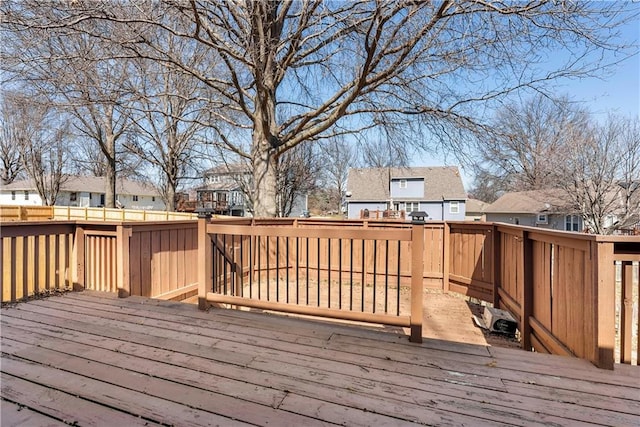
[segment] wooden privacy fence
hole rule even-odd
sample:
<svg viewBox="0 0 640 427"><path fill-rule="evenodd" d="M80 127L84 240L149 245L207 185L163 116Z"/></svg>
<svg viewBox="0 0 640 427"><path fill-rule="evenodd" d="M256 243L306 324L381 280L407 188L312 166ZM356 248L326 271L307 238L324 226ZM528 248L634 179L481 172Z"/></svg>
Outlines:
<svg viewBox="0 0 640 427"><path fill-rule="evenodd" d="M410 327L412 341L420 342L422 337L423 251L424 228L421 224L392 229L359 227L347 224L343 227L336 223L332 226L309 222L266 220L236 220L208 222L202 218L199 222L199 302L202 309L209 303L221 303L294 313Z"/></svg>
<svg viewBox="0 0 640 427"><path fill-rule="evenodd" d="M168 221L197 219L197 215L192 213L126 209L101 208L93 207L49 206L0 206L0 221L41 221L51 219L57 220L124 221Z"/></svg>
<svg viewBox="0 0 640 427"><path fill-rule="evenodd" d="M179 299L197 294L197 221L157 222L123 222L59 221L55 222L18 222L4 223L0 231L2 256L2 273L0 285L2 289L2 302L16 301L46 291L68 289L88 289L118 293L122 296L135 295L168 299Z"/></svg>
<svg viewBox="0 0 640 427"><path fill-rule="evenodd" d="M0 221L4 222L7 221L26 221L24 220L39 221L47 220L53 218L53 208L48 206L0 206Z"/></svg>
<svg viewBox="0 0 640 427"><path fill-rule="evenodd" d="M72 288L78 281L75 268L78 258L78 248L75 237L75 225L71 222L32 222L28 226L23 223L4 223L0 229L1 242L0 253L2 268L0 283L2 302L16 301L34 295L52 291Z"/></svg>
<svg viewBox="0 0 640 427"><path fill-rule="evenodd" d="M612 368L616 349L621 363L637 363L640 347L637 339L640 323L633 313L638 313L638 262L640 258L640 238L589 235L507 225L474 223L465 224L451 223L446 237L445 253L449 252L444 287L486 301L511 312L518 322L523 348L540 352L574 356L586 359L601 367Z"/></svg>

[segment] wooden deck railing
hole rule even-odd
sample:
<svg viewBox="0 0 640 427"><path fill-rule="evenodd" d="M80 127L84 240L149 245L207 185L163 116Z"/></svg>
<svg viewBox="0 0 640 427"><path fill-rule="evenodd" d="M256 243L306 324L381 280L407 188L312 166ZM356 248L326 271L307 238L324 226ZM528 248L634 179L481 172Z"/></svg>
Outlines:
<svg viewBox="0 0 640 427"><path fill-rule="evenodd" d="M449 233L450 271L448 275L449 289L490 302L513 313L518 322L523 348L540 352L575 356L589 360L600 367L613 368L616 348L620 354L619 362L638 364L639 343L637 338L640 324L634 324L633 312L638 310L638 262L640 258L640 241L639 237L598 236L496 224L461 224L451 223Z"/></svg>
<svg viewBox="0 0 640 427"><path fill-rule="evenodd" d="M410 327L412 341L420 342L422 337L423 225L417 225L395 229L355 227L332 227L293 220L237 220L208 222L200 220L200 257L199 301L201 309L210 303L221 303L294 313Z"/></svg>
<svg viewBox="0 0 640 427"><path fill-rule="evenodd" d="M1 236L0 255L2 267L2 274L0 278L0 285L2 297L2 302L16 301L34 295L58 290L71 289L78 281L75 267L78 257L78 247L75 240L75 225L71 222L32 222L27 226L16 223L3 223L0 229Z"/></svg>
<svg viewBox="0 0 640 427"><path fill-rule="evenodd" d="M399 289L410 284L412 289L430 287L453 291L486 301L511 312L518 322L524 349L584 358L601 367L612 368L617 347L621 363L637 363L639 326L633 312L638 310L638 262L640 258L640 238L596 236L490 223L429 223L417 230L411 229L412 241L419 232L424 249L420 257L421 273L415 273L417 254L405 235L412 226L404 222L370 221L318 221L301 220L245 220L201 226L200 258L201 278L211 277L199 291L201 302L215 302L362 320L383 323L388 319L378 317L376 293L365 294L354 306L350 291L364 282L366 289L381 287L386 291L388 281ZM406 322L401 316L388 322L395 324ZM342 292L345 283L348 289L346 301ZM294 289L288 286L291 281L298 285ZM309 277L313 282L309 291Z"/></svg>
<svg viewBox="0 0 640 427"><path fill-rule="evenodd" d="M197 221L149 222L58 221L38 222L4 222L0 230L2 269L0 286L2 290L2 302L16 301L45 291L68 289L88 289L118 293L122 296L135 295L168 299L187 297L197 293Z"/></svg>
<svg viewBox="0 0 640 427"><path fill-rule="evenodd" d="M502 224L480 223L430 223L417 227L405 222L348 220L276 219L259 221L237 218L206 224L201 221L149 222L57 221L4 222L0 229L2 270L0 285L3 302L16 301L28 296L57 289L96 289L128 295L174 298L198 294L201 303L214 302L410 326L417 341L423 288L450 290L486 301L512 312L517 319L524 349L583 357L602 367L612 368L614 361L637 364L639 351L638 316L640 237L593 236Z"/></svg>

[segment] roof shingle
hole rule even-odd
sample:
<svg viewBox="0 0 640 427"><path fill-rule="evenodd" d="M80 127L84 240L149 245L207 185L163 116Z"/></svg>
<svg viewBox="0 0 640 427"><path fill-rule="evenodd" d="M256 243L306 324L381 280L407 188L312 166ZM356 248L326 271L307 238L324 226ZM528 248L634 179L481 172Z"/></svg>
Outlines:
<svg viewBox="0 0 640 427"><path fill-rule="evenodd" d="M380 168L351 168L348 174L347 191L351 192L350 201L381 201L389 199L389 183L391 179L414 178L424 178L424 197L419 200L431 201L452 200L466 200L466 194L458 168L450 166L444 167L402 167Z"/></svg>

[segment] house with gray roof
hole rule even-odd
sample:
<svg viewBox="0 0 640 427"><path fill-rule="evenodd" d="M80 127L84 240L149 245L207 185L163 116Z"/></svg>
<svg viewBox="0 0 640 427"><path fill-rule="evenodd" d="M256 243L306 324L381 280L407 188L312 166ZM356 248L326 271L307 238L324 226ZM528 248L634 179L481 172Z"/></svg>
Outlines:
<svg viewBox="0 0 640 427"><path fill-rule="evenodd" d="M467 199L465 206L466 211L465 216L465 221L485 221L485 216L484 211L490 204L480 200L474 199Z"/></svg>
<svg viewBox="0 0 640 427"><path fill-rule="evenodd" d="M62 185L55 204L59 206L90 207L103 207L105 202L106 178L89 176L68 176ZM118 206L129 209L152 210L165 210L165 205L157 190L152 186L146 183L122 179L118 179L116 183L116 198ZM36 190L36 186L31 179L15 181L0 188L0 205L43 205L43 201Z"/></svg>
<svg viewBox="0 0 640 427"><path fill-rule="evenodd" d="M559 189L551 189L547 190L535 190L506 193L483 210L487 222L499 222L566 231L582 231L584 227L582 218L578 210L571 206L563 190Z"/></svg>
<svg viewBox="0 0 640 427"><path fill-rule="evenodd" d="M398 216L410 219L410 212L422 211L426 213L426 220L465 220L465 210L466 194L458 167L446 167L401 167L379 168L351 168L348 173L346 199L348 218L360 218L373 211L384 211L399 212L404 214Z"/></svg>

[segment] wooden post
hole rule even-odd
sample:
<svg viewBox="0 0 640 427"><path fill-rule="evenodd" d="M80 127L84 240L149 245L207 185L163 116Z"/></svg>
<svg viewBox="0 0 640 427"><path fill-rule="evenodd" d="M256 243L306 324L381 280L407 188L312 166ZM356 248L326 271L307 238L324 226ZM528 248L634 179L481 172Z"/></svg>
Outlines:
<svg viewBox="0 0 640 427"><path fill-rule="evenodd" d="M501 233L499 233L497 226L493 225L492 227L493 241L493 260L492 265L493 273L492 271L493 283L493 306L499 309L500 301L499 289L501 285L501 280L502 274L501 270L502 266L501 257Z"/></svg>
<svg viewBox="0 0 640 427"><path fill-rule="evenodd" d="M410 342L422 343L423 300L424 250L424 224L418 224L414 223L412 226L411 259L411 303L410 326Z"/></svg>
<svg viewBox="0 0 640 427"><path fill-rule="evenodd" d="M75 269L73 279L73 291L81 291L85 289L85 243L84 228L80 226L76 226L75 230L74 241Z"/></svg>
<svg viewBox="0 0 640 427"><path fill-rule="evenodd" d="M531 339L531 331L530 318L533 312L533 271L534 267L533 258L533 242L529 237L529 233L523 230L523 248L522 252L523 260L523 291L521 306L521 340L523 349L530 352L532 348Z"/></svg>
<svg viewBox="0 0 640 427"><path fill-rule="evenodd" d="M130 296L129 246L132 231L130 227L126 227L122 225L118 225L116 228L117 237L116 238L116 264L117 283L118 295L121 299Z"/></svg>
<svg viewBox="0 0 640 427"><path fill-rule="evenodd" d="M621 344L620 353L621 363L631 364L632 357L632 328L633 306L633 294L632 290L633 284L633 265L631 261L623 261L621 266L622 270L621 272L622 300L620 318L620 346Z"/></svg>
<svg viewBox="0 0 640 427"><path fill-rule="evenodd" d="M592 281L594 299L593 321L595 328L593 358L592 362L598 367L612 370L614 366L615 328L615 276L614 253L614 244L610 242L599 242L591 241Z"/></svg>
<svg viewBox="0 0 640 427"><path fill-rule="evenodd" d="M443 254L442 258L443 262L443 286L442 288L444 292L448 292L450 290L449 281L450 267L450 263L452 259L450 253L450 223L445 222L443 226Z"/></svg>
<svg viewBox="0 0 640 427"><path fill-rule="evenodd" d="M207 232L206 228L209 223L209 218L202 217L198 219L198 308L201 310L206 310L209 305L206 299L206 294L213 289L212 264L212 256L211 239Z"/></svg>

